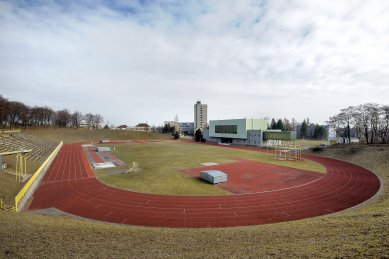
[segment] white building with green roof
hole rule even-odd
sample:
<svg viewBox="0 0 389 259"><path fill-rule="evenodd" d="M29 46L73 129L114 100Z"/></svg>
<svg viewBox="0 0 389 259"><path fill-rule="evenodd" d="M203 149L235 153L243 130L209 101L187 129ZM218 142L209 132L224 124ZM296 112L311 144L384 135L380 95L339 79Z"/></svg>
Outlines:
<svg viewBox="0 0 389 259"><path fill-rule="evenodd" d="M267 121L263 119L244 118L242 119L214 120L209 121L209 127L204 132L204 138L209 142L241 145L262 146L265 140L273 140L292 141L296 139L296 131L282 132L279 130L267 130Z"/></svg>

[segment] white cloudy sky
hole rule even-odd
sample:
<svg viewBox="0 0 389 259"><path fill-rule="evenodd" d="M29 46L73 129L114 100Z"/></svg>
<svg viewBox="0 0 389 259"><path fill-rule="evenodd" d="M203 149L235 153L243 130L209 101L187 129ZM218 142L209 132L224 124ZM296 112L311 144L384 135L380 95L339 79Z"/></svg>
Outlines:
<svg viewBox="0 0 389 259"><path fill-rule="evenodd" d="M21 101L29 105L47 105L56 110L66 108L73 111L101 113L110 123L132 125L142 122L158 125L179 115L180 121L193 121L193 104L198 100L208 104L208 119L252 117L295 117L298 121L308 116L312 122L322 123L342 108L367 102L389 104L389 1L380 0L324 1L301 0L241 1L222 0L218 1L126 1L122 0L112 1L4 1L0 0L0 94L9 99Z"/></svg>

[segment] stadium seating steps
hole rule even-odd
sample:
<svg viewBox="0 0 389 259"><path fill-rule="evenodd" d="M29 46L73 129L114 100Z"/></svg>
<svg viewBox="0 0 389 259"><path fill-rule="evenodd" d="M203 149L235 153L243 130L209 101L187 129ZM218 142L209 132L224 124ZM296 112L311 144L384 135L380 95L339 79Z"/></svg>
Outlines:
<svg viewBox="0 0 389 259"><path fill-rule="evenodd" d="M44 162L51 153L57 147L58 143L53 142L27 133L22 132L20 133L0 134L0 153L5 152L24 150L32 149L32 152L27 154L27 159L34 162L40 163Z"/></svg>

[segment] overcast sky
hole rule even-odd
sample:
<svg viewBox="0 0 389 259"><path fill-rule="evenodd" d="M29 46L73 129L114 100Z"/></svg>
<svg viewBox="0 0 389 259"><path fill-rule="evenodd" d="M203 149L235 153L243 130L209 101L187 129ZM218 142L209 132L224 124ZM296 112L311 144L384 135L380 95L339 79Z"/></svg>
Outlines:
<svg viewBox="0 0 389 259"><path fill-rule="evenodd" d="M123 1L76 1L0 1L0 94L9 99L23 102L29 105L49 106L56 110L67 108L71 111L100 113L109 123L134 125L142 121L158 126L165 120L173 120L176 113L181 121L193 121L193 105L198 100L208 104L208 119L282 117L295 118L299 121L308 116L311 122L323 123L342 108L367 102L389 104L389 1L380 0L324 1L303 0L299 1L231 1L227 0L213 1Z"/></svg>

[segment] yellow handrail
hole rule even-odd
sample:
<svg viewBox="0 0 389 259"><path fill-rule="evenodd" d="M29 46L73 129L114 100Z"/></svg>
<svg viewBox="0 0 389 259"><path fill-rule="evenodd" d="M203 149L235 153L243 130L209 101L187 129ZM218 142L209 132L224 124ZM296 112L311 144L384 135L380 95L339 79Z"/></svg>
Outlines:
<svg viewBox="0 0 389 259"><path fill-rule="evenodd" d="M29 189L36 179L41 173L47 164L50 162L53 157L62 146L63 145L63 141L62 141L51 154L46 160L33 175L29 180L24 186L21 190L15 197L15 205L16 211L19 211L19 204L21 200Z"/></svg>
<svg viewBox="0 0 389 259"><path fill-rule="evenodd" d="M16 208L12 206L8 205L3 202L1 198L0 199L0 210L16 211Z"/></svg>

